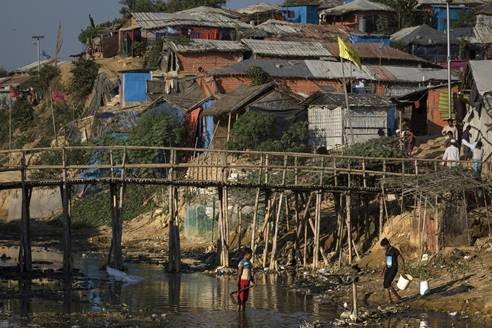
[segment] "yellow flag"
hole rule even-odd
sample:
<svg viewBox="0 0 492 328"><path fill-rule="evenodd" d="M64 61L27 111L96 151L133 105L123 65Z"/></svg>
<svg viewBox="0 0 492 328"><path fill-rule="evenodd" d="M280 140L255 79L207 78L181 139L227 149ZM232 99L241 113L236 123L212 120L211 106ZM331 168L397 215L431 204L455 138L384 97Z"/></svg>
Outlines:
<svg viewBox="0 0 492 328"><path fill-rule="evenodd" d="M340 36L338 36L339 53L339 57L347 60L351 62L355 65L360 69L362 68L361 62L359 57L355 51L351 46L344 42Z"/></svg>

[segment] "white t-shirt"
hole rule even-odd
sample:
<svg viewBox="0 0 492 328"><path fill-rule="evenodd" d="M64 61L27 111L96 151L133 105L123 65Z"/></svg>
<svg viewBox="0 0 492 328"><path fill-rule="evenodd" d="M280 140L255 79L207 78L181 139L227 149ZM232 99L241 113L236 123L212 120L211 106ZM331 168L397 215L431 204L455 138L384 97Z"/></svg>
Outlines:
<svg viewBox="0 0 492 328"><path fill-rule="evenodd" d="M460 159L459 153L459 149L453 145L447 147L445 151L442 159L448 162L445 162L445 166L452 167L453 167L457 166Z"/></svg>

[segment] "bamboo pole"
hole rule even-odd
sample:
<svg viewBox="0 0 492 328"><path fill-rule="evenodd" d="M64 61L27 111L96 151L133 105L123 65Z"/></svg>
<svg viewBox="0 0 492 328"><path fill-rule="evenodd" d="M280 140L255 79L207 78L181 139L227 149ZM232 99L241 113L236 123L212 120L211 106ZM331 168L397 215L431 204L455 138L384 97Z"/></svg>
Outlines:
<svg viewBox="0 0 492 328"><path fill-rule="evenodd" d="M282 208L284 197L284 193L282 192L279 199L275 222L274 227L274 233L272 243L272 247L270 259L270 269L272 270L276 270L277 268L277 258L276 260L277 252L277 248L278 234L280 219Z"/></svg>
<svg viewBox="0 0 492 328"><path fill-rule="evenodd" d="M71 231L70 201L70 191L67 182L68 175L66 167L67 163L65 162L67 161L65 149L62 149L62 162L64 167L63 172L63 183L61 187L61 193L63 212L64 241L63 244L63 271L65 275L70 274L72 270L73 264L72 254Z"/></svg>
<svg viewBox="0 0 492 328"><path fill-rule="evenodd" d="M31 272L32 270L31 236L30 231L30 202L32 194L32 188L28 187L26 183L27 178L26 165L26 159L24 151L21 158L21 168L22 200L21 223L21 241L19 249L19 257L18 259L20 272Z"/></svg>
<svg viewBox="0 0 492 328"><path fill-rule="evenodd" d="M316 237L315 241L316 245L316 256L317 262L316 260L316 265L317 267L319 263L320 245L320 235L321 215L321 211L322 195L319 191L316 195L317 199L316 203L317 209L317 213L315 227L316 227L315 231Z"/></svg>
<svg viewBox="0 0 492 328"><path fill-rule="evenodd" d="M251 229L251 249L253 252L253 256L252 260L254 263L254 257L256 253L256 234L257 224L258 212L259 202L260 192L260 188L257 188L257 192L256 193L254 209L253 218Z"/></svg>
<svg viewBox="0 0 492 328"><path fill-rule="evenodd" d="M352 242L351 221L351 196L349 192L347 195L346 193L346 218L347 230L348 246L349 260L349 264L352 264Z"/></svg>

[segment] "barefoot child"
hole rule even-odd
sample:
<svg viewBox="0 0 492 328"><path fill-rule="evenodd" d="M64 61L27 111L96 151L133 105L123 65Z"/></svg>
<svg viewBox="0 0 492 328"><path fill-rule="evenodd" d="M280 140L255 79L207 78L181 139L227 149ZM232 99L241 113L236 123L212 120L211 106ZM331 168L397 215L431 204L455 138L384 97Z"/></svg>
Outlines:
<svg viewBox="0 0 492 328"><path fill-rule="evenodd" d="M380 245L385 248L385 257L386 261L385 266L383 272L384 279L383 286L387 290L389 299L391 303L393 303L392 294L396 297L397 301L401 301L401 298L394 288L393 289L392 283L398 271L398 257L400 257L403 263L404 268L405 267L405 263L404 259L399 250L391 245L388 239L385 238L381 240Z"/></svg>
<svg viewBox="0 0 492 328"><path fill-rule="evenodd" d="M253 270L253 266L251 262L252 255L252 251L250 248L246 247L244 251L243 259L239 262L238 269L238 311L245 311L245 308L248 297L250 287L254 286Z"/></svg>

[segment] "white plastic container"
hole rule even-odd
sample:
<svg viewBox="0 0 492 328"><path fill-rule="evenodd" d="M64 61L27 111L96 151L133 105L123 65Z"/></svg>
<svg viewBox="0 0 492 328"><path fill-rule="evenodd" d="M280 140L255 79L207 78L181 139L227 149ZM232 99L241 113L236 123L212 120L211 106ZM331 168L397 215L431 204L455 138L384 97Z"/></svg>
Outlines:
<svg viewBox="0 0 492 328"><path fill-rule="evenodd" d="M425 280L424 281L420 281L420 295L422 295L423 296L428 294L430 290L429 282Z"/></svg>
<svg viewBox="0 0 492 328"><path fill-rule="evenodd" d="M413 279L414 278L410 275L406 274L404 275L400 275L400 276L397 283L397 288L403 291L404 290L405 290Z"/></svg>

